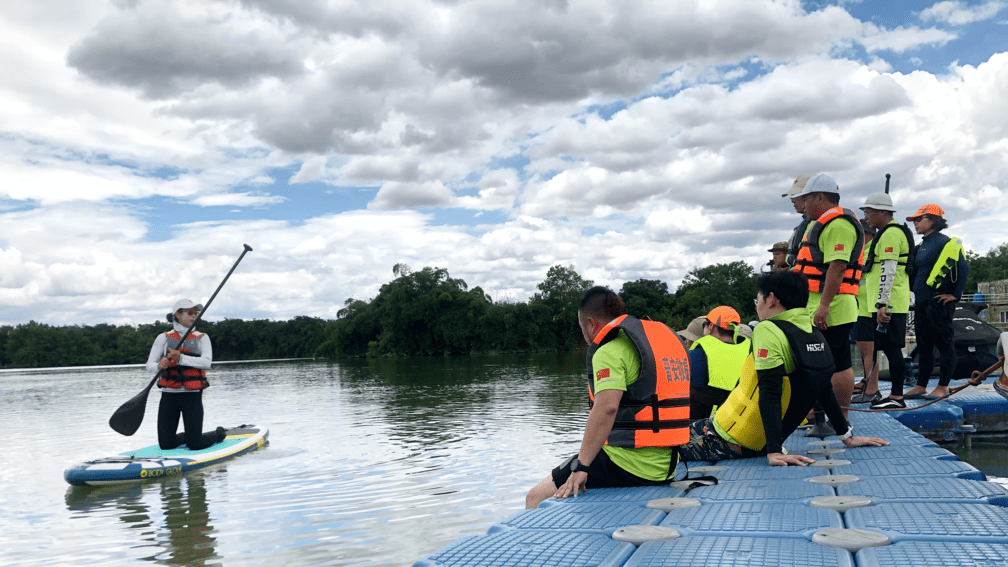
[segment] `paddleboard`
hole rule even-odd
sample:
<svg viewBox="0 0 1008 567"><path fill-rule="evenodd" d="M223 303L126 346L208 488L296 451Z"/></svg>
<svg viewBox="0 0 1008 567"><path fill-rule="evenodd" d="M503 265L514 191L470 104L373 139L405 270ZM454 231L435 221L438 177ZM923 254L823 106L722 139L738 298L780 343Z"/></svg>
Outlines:
<svg viewBox="0 0 1008 567"><path fill-rule="evenodd" d="M243 425L236 428L226 429L227 437L222 441L200 451L192 451L184 446L165 451L155 445L109 457L85 462L65 470L64 477L69 484L80 486L94 486L138 482L183 474L189 471L223 462L245 453L264 446L268 437L268 428L251 425Z"/></svg>

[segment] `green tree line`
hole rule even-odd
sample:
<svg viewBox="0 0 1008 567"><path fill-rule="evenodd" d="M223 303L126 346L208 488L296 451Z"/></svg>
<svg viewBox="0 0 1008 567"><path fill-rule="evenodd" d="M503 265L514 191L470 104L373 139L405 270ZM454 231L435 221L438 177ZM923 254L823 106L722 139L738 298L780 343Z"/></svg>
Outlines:
<svg viewBox="0 0 1008 567"><path fill-rule="evenodd" d="M451 277L446 268L428 267L415 271L400 263L393 268L394 279L381 287L376 297L370 300L348 299L334 321L304 316L285 321L226 319L219 321L201 321L197 327L211 336L216 361L314 357L319 358L446 355L477 353L571 350L584 343L576 318L581 295L594 284L580 276L572 266L552 266L528 302L495 302L479 287L469 288L465 281ZM0 327L0 367L15 368L103 365L144 363L155 336L170 329L167 322L137 325L52 326L34 321L22 325ZM683 329L690 320L718 305L730 305L739 311L745 321L756 318L752 302L755 292L753 269L742 261L693 269L673 293L664 281L641 279L626 283L617 291L626 303L629 315L666 322L674 329Z"/></svg>
<svg viewBox="0 0 1008 567"><path fill-rule="evenodd" d="M136 326L101 324L90 326L52 326L31 321L17 326L0 326L0 368L26 368L134 364L146 362L152 343L157 335L171 329L167 321ZM316 348L325 340L327 320L302 316L286 321L225 319L217 322L201 320L197 328L211 337L215 361L254 360L312 357Z"/></svg>
<svg viewBox="0 0 1008 567"><path fill-rule="evenodd" d="M219 322L202 321L198 328L212 336L215 361L314 357L319 358L444 355L490 352L556 351L578 348L583 342L577 323L577 307L582 293L594 284L578 275L573 266L552 266L528 302L494 301L478 286L470 289L464 280L451 277L446 269L429 266L415 272L402 263L393 267L394 279L381 287L377 296L369 300L347 299L334 321L304 316L285 321L225 319ZM137 325L51 326L33 321L15 326L0 326L0 368L19 368L144 363L156 335L169 329L167 322ZM689 272L675 291L670 291L665 281L642 279L624 283L618 291L630 315L662 321L679 331L693 318L719 305L733 306L745 321L754 320L755 272L743 261L697 268ZM980 282L1008 278L1008 242L983 254L967 253L971 268L966 289L971 294Z"/></svg>
<svg viewBox="0 0 1008 567"><path fill-rule="evenodd" d="M1008 242L993 248L986 254L982 256L969 251L966 256L970 266L969 275L965 289L965 293L975 293L978 289L978 283L992 281L1008 279Z"/></svg>
<svg viewBox="0 0 1008 567"><path fill-rule="evenodd" d="M427 267L415 272L400 264L393 268L395 279L381 287L377 296L369 302L348 298L336 321L330 322L327 339L316 352L316 356L331 358L354 356L398 356L570 350L584 343L576 318L581 295L594 284L580 276L572 266L554 266L548 270L545 280L537 285L538 291L526 302L495 302L478 286L470 289L463 280L450 277L446 269ZM626 283L617 291L625 301L628 314L665 322L675 329L682 329L692 318L720 305L732 305L746 321L754 319L755 273L744 261L695 269L689 273L675 292L671 294L665 281L642 279Z"/></svg>

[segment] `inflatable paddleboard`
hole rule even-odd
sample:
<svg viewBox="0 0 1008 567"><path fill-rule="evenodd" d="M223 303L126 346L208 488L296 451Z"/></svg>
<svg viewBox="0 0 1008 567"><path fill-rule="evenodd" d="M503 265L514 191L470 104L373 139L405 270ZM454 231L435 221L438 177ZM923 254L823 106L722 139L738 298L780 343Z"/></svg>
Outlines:
<svg viewBox="0 0 1008 567"><path fill-rule="evenodd" d="M227 437L222 441L200 451L192 451L184 446L169 450L163 450L156 445L110 457L86 462L65 470L64 478L70 485L93 486L137 482L183 474L189 471L219 463L264 446L268 437L268 428L251 425L243 425L236 428L226 429Z"/></svg>

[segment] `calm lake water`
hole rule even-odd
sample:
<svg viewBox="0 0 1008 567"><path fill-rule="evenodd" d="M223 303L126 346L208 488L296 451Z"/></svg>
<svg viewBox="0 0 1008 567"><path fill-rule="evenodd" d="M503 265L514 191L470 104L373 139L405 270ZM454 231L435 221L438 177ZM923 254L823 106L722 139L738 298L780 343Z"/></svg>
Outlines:
<svg viewBox="0 0 1008 567"><path fill-rule="evenodd" d="M523 509L525 492L563 458L577 451L587 411L583 353L408 359L330 363L295 362L219 365L211 373L211 388L205 392L206 428L253 423L270 428L270 445L217 467L132 487L69 488L61 474L70 465L156 443L157 391L150 395L145 423L134 437L121 437L106 425L111 412L145 386L150 377L139 367L0 373L0 413L8 430L0 439L0 565L118 565L143 561L167 565L408 565L464 535L483 534L491 524ZM971 454L959 454L992 475L1007 476L1008 453L1001 444L986 448L976 443Z"/></svg>
<svg viewBox="0 0 1008 567"><path fill-rule="evenodd" d="M406 359L331 363L299 362L217 365L210 374L211 386L204 394L205 428L253 423L270 428L269 446L219 466L175 478L129 487L70 487L61 476L70 465L156 443L157 390L151 393L143 426L133 437L122 437L106 425L111 412L145 386L150 377L140 367L0 373L0 412L7 430L0 438L0 565L114 565L143 561L172 565L407 565L465 535L483 533L492 523L523 509L525 493L564 457L577 451L586 413L583 353L510 356Z"/></svg>

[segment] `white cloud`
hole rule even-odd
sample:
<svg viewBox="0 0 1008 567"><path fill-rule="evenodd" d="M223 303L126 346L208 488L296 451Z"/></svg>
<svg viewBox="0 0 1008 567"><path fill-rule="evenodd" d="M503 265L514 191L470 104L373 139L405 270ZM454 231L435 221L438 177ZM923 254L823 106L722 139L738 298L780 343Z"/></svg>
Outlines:
<svg viewBox="0 0 1008 567"><path fill-rule="evenodd" d="M998 15L1008 4L1001 1L989 1L979 5L971 5L958 1L943 1L923 10L920 15L922 21L935 21L947 23L954 25L963 25L991 19Z"/></svg>
<svg viewBox="0 0 1008 567"><path fill-rule="evenodd" d="M294 184L307 182L316 180L323 176L327 160L326 156L314 156L303 163L299 171L290 179L289 184Z"/></svg>
<svg viewBox="0 0 1008 567"><path fill-rule="evenodd" d="M263 206L282 202L285 200L282 196L258 195L246 192L244 193L225 193L213 195L199 196L191 200L192 203L201 206L229 206L250 207Z"/></svg>
<svg viewBox="0 0 1008 567"><path fill-rule="evenodd" d="M768 245L787 237L797 217L780 194L800 172L828 171L844 188L843 204L854 207L892 172L896 207L909 211L926 202L940 202L968 247L983 250L1008 240L1004 189L1008 175L1008 119L1001 110L1008 87L1008 55L997 52L975 66L950 65L942 74L893 72L919 47L954 47L958 31L904 26L893 29L858 20L838 6L807 13L799 1L728 0L676 4L615 2L510 4L405 2L389 4L241 0L106 2L63 2L61 10L9 3L0 8L0 31L9 39L0 50L0 321L39 320L58 324L151 321L180 294L204 298L247 242L255 248L213 307L221 317L334 316L346 297L373 297L396 263L439 266L494 295L526 300L553 264L573 264L583 276L614 287L645 276L675 284L693 267L740 260L762 265ZM327 215L311 201L335 198L312 183L275 196L266 191L299 165L291 181L380 188L366 209ZM147 226L138 210L167 201L225 221ZM921 19L939 25L985 14L993 7L938 3ZM280 204L278 217L303 211L289 222L255 220L262 210ZM621 110L600 117L597 107Z"/></svg>

